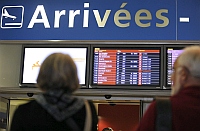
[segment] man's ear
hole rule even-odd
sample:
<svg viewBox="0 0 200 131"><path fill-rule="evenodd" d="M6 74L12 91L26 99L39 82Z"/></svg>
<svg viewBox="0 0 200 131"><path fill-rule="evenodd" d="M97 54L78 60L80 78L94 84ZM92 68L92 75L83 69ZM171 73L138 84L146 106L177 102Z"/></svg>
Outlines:
<svg viewBox="0 0 200 131"><path fill-rule="evenodd" d="M181 84L185 83L187 80L189 73L187 68L186 67L182 67L181 69L180 67L180 73L179 71L180 79Z"/></svg>

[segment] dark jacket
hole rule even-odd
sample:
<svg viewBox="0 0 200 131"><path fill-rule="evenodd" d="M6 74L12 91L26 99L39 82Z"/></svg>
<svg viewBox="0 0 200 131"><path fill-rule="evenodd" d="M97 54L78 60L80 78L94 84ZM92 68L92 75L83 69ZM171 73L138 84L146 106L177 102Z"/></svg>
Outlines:
<svg viewBox="0 0 200 131"><path fill-rule="evenodd" d="M172 131L200 131L200 124L198 124L200 121L200 87L187 87L180 91L177 95L170 97L171 102L172 106ZM156 110L155 107L155 101L151 103L151 104L144 115L137 130L138 131L155 131Z"/></svg>
<svg viewBox="0 0 200 131"><path fill-rule="evenodd" d="M21 105L17 108L13 117L13 120L11 124L11 131L71 131L67 125L65 121L59 122L58 122L44 109L34 100L24 105ZM85 117L86 115L85 110L85 106L74 115L72 117L76 122L79 127L83 130L84 128ZM98 118L97 115L96 110L92 102L90 101L89 100L89 104L91 108L92 116L92 131L97 131Z"/></svg>

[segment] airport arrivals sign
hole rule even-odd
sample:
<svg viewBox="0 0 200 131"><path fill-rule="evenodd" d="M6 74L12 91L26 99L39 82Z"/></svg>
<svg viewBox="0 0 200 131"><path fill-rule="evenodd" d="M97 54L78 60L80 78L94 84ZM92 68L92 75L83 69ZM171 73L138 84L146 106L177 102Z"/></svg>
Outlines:
<svg viewBox="0 0 200 131"><path fill-rule="evenodd" d="M119 0L104 0L98 1L90 0L86 1L76 0L72 1L68 0L59 0L55 1L51 0L20 0L16 1L12 0L0 0L1 16L0 40L200 40L200 28L199 24L200 17L194 14L200 14L200 4L199 0L190 1L188 0L182 0L179 4L179 1L169 0L159 1L161 0L127 0L126 2ZM187 8L187 11L183 10Z"/></svg>

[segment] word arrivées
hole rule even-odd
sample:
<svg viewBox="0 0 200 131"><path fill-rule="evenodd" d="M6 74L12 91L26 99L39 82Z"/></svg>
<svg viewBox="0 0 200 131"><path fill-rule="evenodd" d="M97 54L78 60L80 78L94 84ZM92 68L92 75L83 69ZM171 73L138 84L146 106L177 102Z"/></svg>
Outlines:
<svg viewBox="0 0 200 131"><path fill-rule="evenodd" d="M133 21L131 17L131 13L127 10L123 8L128 4L126 3L122 3L119 10L114 13L113 20L115 25L121 28L125 28L130 26L131 21ZM50 26L48 18L45 10L44 5L38 5L35 10L33 15L29 23L28 28L32 28L36 24L43 24L45 29L46 28L50 28ZM145 27L149 27L152 25L151 21L152 19L152 15L150 11L146 9L139 9L135 14L134 20L137 26L145 28ZM92 10L94 16L98 27L102 28L106 26L107 21L111 16L110 17L111 10L107 10L105 11L103 16L101 18L99 11L100 10ZM159 21L161 23L155 22L155 26L159 28L168 26L169 22L169 18L163 15L168 13L168 9L160 9L156 11L156 17ZM68 15L69 16L68 21L68 27L73 29L75 21L75 17L77 17L81 14L81 10L69 10ZM66 17L66 10L55 10L54 17L54 28L59 28L60 26L60 18L62 17ZM89 27L89 3L84 3L83 18L83 27L85 28ZM41 15L39 19L38 16Z"/></svg>

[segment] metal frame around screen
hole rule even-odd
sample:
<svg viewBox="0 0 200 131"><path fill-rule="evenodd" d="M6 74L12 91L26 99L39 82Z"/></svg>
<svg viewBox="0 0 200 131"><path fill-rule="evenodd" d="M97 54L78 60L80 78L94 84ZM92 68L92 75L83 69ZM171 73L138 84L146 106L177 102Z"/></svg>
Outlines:
<svg viewBox="0 0 200 131"><path fill-rule="evenodd" d="M89 87L92 88L111 89L137 89L141 90L148 89L162 89L163 81L163 57L164 59L163 52L163 45L153 44L149 45L145 44L140 44L138 41L138 44L122 44L108 44L110 45L100 44L92 45L91 47L90 60L93 62L90 62L90 68ZM145 86L129 85L131 86L123 85L113 85L115 86L107 85L94 85L92 84L93 78L93 64L94 48L99 48L97 47L108 48L133 48L131 49L138 48L145 48L149 49L154 48L158 48L160 51L160 79L159 83L161 84L157 85L160 87L152 86Z"/></svg>
<svg viewBox="0 0 200 131"><path fill-rule="evenodd" d="M194 45L196 44L182 43L184 44L177 43L171 44L171 43L167 45L164 45L164 74L163 85L163 89L171 89L171 85L167 84L167 78L168 80L167 75L168 75L167 70L168 72L167 65L167 60L168 62L167 55L168 57L167 53L167 49L170 48L180 48L181 49L182 48L183 49L188 46Z"/></svg>
<svg viewBox="0 0 200 131"><path fill-rule="evenodd" d="M26 44L22 45L21 62L20 71L19 82L19 86L22 88L35 88L36 86L36 84L32 83L22 83L23 79L23 74L24 62L24 58L25 48L87 48L86 59L86 66L85 79L85 83L84 85L80 85L80 88L88 88L89 82L89 65L90 51L91 53L90 49L90 45L84 44L62 44L64 43L60 44L58 43L54 44L50 44L47 43L43 44Z"/></svg>

